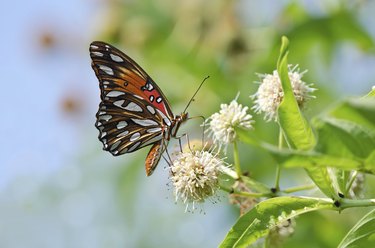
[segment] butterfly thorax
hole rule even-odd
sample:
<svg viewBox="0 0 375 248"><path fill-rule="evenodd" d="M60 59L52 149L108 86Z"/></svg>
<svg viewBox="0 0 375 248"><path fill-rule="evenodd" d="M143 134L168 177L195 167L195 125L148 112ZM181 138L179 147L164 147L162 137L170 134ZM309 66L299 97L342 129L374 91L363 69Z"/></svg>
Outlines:
<svg viewBox="0 0 375 248"><path fill-rule="evenodd" d="M188 118L188 113L181 113L180 115L176 115L172 122L171 127L171 131L170 133L172 137L176 137L176 136L181 124L185 122Z"/></svg>

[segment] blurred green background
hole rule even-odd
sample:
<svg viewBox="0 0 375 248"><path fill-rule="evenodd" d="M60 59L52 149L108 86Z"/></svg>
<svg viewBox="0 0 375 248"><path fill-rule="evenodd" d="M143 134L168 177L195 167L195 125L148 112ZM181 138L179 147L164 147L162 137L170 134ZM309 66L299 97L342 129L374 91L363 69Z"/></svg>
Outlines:
<svg viewBox="0 0 375 248"><path fill-rule="evenodd" d="M92 40L101 40L113 44L137 61L159 85L169 100L175 113L182 111L203 78L211 75L189 108L189 114L209 116L219 109L220 103L229 103L240 91L239 102L250 107L254 104L249 96L256 92L258 78L257 73L271 73L275 68L281 36L286 35L290 41L290 62L308 70L303 81L315 84L317 99L310 102L305 114L310 117L319 114L329 105L341 98L366 94L375 83L375 26L375 1L284 1L258 0L252 1L154 0L136 1L104 0L58 1L36 0L27 2L9 1L2 8L7 11L0 17L2 59L1 63L2 87L0 98L3 108L0 127L2 131L0 166L0 247L196 247L216 247L236 220L239 210L229 204L226 194L222 194L219 202L207 202L196 213L184 213L185 206L174 202L173 189L168 183L168 166L162 161L153 176L147 179L144 170L144 160L148 149L115 158L103 151L94 126L99 97L98 83L91 68L88 47ZM365 213L366 209L352 209L339 214L331 212L312 213L298 218L295 234L286 242L285 247L335 247L354 223ZM272 185L275 169L273 161L264 152L241 145L240 155L243 167L256 179ZM256 121L254 134L268 142L276 143L278 130L276 124L263 121L262 117L253 114ZM310 182L302 169L282 171L281 187L289 187ZM202 133L199 120L191 120L180 132L188 131L191 137L200 137ZM366 184L365 195L374 195L373 185ZM171 142L169 150L176 150L176 142ZM318 191L302 193L309 195L319 195Z"/></svg>

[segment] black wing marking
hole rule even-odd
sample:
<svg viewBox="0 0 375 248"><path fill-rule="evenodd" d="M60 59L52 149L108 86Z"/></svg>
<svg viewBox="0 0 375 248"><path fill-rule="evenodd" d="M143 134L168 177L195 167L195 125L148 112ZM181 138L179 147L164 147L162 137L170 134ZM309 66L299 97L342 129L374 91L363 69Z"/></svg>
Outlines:
<svg viewBox="0 0 375 248"><path fill-rule="evenodd" d="M163 119L155 108L142 99L126 93L117 91L111 91L105 96L100 104L99 109L96 116L97 120L95 125L99 131L99 139L104 145L103 149L108 151L115 155L119 155L132 152L163 139L164 134Z"/></svg>

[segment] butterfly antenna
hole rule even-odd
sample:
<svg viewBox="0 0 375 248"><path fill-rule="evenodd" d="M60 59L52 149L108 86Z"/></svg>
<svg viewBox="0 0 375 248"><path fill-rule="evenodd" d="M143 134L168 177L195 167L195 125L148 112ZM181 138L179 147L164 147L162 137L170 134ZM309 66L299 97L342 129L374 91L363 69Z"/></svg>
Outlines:
<svg viewBox="0 0 375 248"><path fill-rule="evenodd" d="M183 112L184 113L186 113L186 111L189 106L194 99L194 98L202 86L205 81L210 77L208 76L206 76L201 83L196 91L193 95L192 98L191 98Z"/></svg>

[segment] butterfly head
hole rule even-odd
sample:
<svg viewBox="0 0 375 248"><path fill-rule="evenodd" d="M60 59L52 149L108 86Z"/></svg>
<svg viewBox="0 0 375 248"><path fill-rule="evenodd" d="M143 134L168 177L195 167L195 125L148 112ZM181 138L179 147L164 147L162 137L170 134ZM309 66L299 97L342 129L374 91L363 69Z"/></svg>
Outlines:
<svg viewBox="0 0 375 248"><path fill-rule="evenodd" d="M186 121L189 117L188 113L186 112L184 112L179 115L177 115L175 119L182 123Z"/></svg>
<svg viewBox="0 0 375 248"><path fill-rule="evenodd" d="M181 124L185 122L189 117L187 112L184 112L179 115L176 115L173 122L171 130L171 135L172 137L176 137L176 136Z"/></svg>

